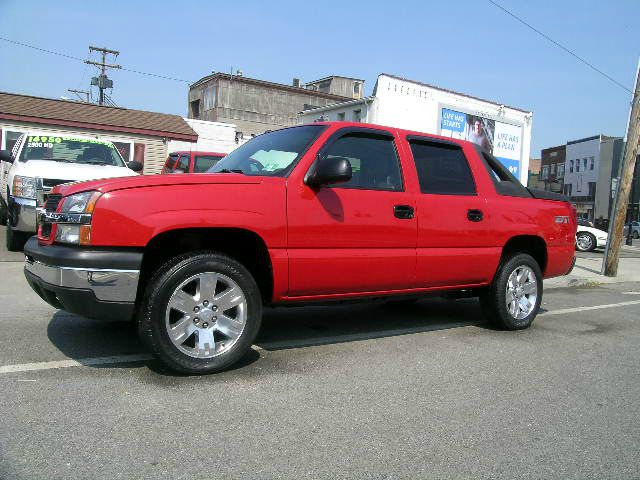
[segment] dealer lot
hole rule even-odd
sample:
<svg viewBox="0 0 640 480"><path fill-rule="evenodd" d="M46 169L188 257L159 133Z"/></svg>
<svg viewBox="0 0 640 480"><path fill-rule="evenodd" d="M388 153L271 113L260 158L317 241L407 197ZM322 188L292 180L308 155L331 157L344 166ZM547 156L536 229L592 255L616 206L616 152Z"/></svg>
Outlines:
<svg viewBox="0 0 640 480"><path fill-rule="evenodd" d="M616 284L593 288L546 291L542 314L528 331L513 332L497 331L484 324L476 301L428 299L411 306L368 304L266 310L263 330L252 353L235 369L216 375L197 377L177 376L147 357L130 324L92 322L54 309L42 302L23 281L21 261L0 261L0 397L3 407L0 435L0 478L193 478L199 474L215 478L378 478L634 478L640 468L640 431L637 420L640 408L640 283ZM127 363L128 355L143 355L142 360Z"/></svg>

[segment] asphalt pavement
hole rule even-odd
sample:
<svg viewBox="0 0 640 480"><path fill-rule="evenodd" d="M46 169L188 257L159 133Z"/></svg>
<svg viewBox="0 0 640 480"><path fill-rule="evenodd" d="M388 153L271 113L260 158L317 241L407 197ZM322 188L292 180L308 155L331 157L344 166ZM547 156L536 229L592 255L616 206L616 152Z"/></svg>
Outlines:
<svg viewBox="0 0 640 480"><path fill-rule="evenodd" d="M0 262L0 400L4 410L0 426L0 479L163 478L332 478L392 479L399 478L637 478L640 467L640 283L602 285L598 287L547 290L542 311L530 330L515 332L498 331L484 323L477 301L428 299L411 306L376 304L267 309L262 331L251 353L233 370L210 376L176 376L147 355L129 324L95 322L52 309L31 292L23 278L21 262Z"/></svg>

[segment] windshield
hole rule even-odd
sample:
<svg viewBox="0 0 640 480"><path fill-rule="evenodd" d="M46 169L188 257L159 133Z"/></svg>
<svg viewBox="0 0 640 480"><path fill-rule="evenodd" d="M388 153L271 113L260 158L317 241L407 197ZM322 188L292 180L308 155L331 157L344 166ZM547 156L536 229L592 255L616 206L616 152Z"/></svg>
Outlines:
<svg viewBox="0 0 640 480"><path fill-rule="evenodd" d="M101 165L108 165L122 167L126 166L115 146L110 142L70 137L30 135L21 153L19 161L24 162L31 160L50 160L69 163Z"/></svg>
<svg viewBox="0 0 640 480"><path fill-rule="evenodd" d="M310 145L326 127L321 125L308 125L269 132L256 137L233 151L207 171L211 173L222 172L236 172L248 175L283 177L289 174Z"/></svg>

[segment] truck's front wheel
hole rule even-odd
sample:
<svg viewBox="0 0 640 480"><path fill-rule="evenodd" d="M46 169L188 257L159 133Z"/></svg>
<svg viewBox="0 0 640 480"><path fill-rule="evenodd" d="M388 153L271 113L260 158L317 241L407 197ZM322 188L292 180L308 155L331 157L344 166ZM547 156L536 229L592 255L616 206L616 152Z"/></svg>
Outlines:
<svg viewBox="0 0 640 480"><path fill-rule="evenodd" d="M228 256L211 252L197 252L174 258L158 269L146 288L139 317L139 331L143 340L164 363L174 370L186 373L211 373L225 369L243 357L250 348L260 328L262 309L261 295L254 279L245 267Z"/></svg>
<svg viewBox="0 0 640 480"><path fill-rule="evenodd" d="M491 287L481 295L480 300L483 311L486 317L501 327L510 330L524 329L529 327L537 314L541 304L543 287L541 270L534 258L527 254L521 253L510 257L503 261L500 266Z"/></svg>

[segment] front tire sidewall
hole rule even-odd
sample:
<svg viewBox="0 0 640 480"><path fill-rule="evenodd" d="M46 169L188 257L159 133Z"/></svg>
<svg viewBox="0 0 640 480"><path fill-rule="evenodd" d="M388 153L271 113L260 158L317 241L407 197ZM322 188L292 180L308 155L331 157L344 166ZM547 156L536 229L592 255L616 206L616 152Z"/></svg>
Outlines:
<svg viewBox="0 0 640 480"><path fill-rule="evenodd" d="M515 330L528 328L532 323L538 312L541 304L543 292L543 286L542 273L539 265L529 254L518 254L503 262L499 268L491 288L481 299L481 303L485 314L489 319L500 327L510 330ZM534 308L528 316L522 319L516 319L509 313L506 303L506 290L508 279L512 272L522 266L529 266L535 274L537 287L537 296Z"/></svg>
<svg viewBox="0 0 640 480"><path fill-rule="evenodd" d="M142 304L143 312L139 320L139 332L146 345L170 368L179 372L192 374L211 373L223 370L240 360L249 350L260 328L262 311L261 295L254 279L246 268L231 258L224 255L213 253L198 253L200 254L180 257L164 265L150 282ZM243 291L247 302L247 319L242 333L234 345L227 351L214 357L206 359L192 357L180 351L171 341L166 330L165 317L168 302L175 289L186 279L194 275L206 272L215 272L223 274L234 280Z"/></svg>

